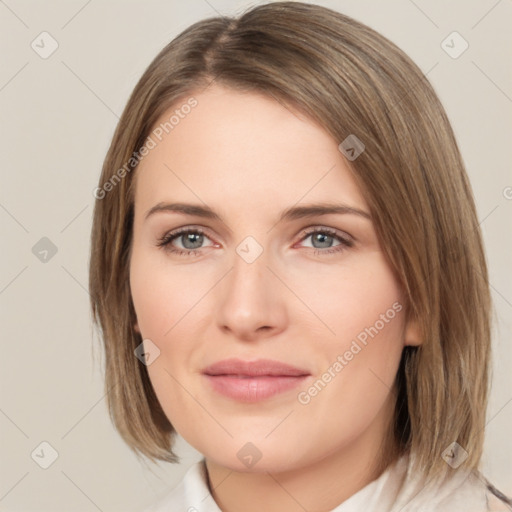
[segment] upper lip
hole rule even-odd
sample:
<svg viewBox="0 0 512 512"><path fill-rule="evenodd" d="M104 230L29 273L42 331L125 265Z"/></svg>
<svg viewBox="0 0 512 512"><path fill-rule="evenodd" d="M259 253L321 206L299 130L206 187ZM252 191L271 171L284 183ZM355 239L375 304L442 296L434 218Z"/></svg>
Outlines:
<svg viewBox="0 0 512 512"><path fill-rule="evenodd" d="M267 359L260 359L253 361L245 361L240 359L232 358L217 362L203 369L203 373L211 376L230 375L254 377L261 376L292 376L296 377L310 375L308 371L279 361Z"/></svg>

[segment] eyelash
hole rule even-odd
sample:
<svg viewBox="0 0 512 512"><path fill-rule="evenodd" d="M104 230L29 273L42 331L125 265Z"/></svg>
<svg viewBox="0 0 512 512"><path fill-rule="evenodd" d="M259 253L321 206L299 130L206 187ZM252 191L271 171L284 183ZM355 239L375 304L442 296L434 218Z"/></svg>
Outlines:
<svg viewBox="0 0 512 512"><path fill-rule="evenodd" d="M157 246L168 252L181 256L199 256L201 248L185 250L173 247L171 243L182 235L191 233L203 235L209 238L207 234L200 228L181 228L164 235L158 239ZM341 243L333 248L315 249L314 254L323 256L327 254L340 253L354 245L353 241L338 234L336 230L329 228L312 228L303 232L300 241L303 241L313 234L318 233L331 236Z"/></svg>

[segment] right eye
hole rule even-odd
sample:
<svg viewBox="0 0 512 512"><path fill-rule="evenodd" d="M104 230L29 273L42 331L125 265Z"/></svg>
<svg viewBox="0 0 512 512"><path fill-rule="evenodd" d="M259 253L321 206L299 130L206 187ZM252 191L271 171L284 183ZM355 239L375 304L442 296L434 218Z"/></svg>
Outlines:
<svg viewBox="0 0 512 512"><path fill-rule="evenodd" d="M201 228L180 228L166 234L158 240L157 246L168 252L182 256L192 256L200 254L199 249L203 248L202 245L205 239L209 240L209 239ZM181 247L177 247L172 243L178 240L181 244Z"/></svg>

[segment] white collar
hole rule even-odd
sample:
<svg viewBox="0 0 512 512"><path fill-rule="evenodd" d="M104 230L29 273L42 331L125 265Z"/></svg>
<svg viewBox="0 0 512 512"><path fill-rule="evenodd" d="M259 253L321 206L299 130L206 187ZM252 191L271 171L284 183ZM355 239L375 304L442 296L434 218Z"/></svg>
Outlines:
<svg viewBox="0 0 512 512"><path fill-rule="evenodd" d="M481 512L504 510L512 510L512 508L499 508L504 506L489 489L485 480L479 473L471 473L457 470L440 485L433 489L425 488L420 479L411 473L409 456L403 456L383 472L380 476L335 508L331 512ZM153 507L143 512L222 512L209 492L205 458L190 467L181 481L174 489Z"/></svg>

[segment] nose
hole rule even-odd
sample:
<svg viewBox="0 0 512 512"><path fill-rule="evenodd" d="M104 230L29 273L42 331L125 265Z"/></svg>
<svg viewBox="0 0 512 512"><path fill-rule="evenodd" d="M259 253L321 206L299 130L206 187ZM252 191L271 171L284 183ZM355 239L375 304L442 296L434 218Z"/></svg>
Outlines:
<svg viewBox="0 0 512 512"><path fill-rule="evenodd" d="M232 269L218 288L216 318L217 325L220 329L236 338L247 341L274 336L285 329L288 317L283 294L283 286L277 278L274 272L269 269L269 258L264 250L254 261L248 262L236 252L234 256Z"/></svg>

